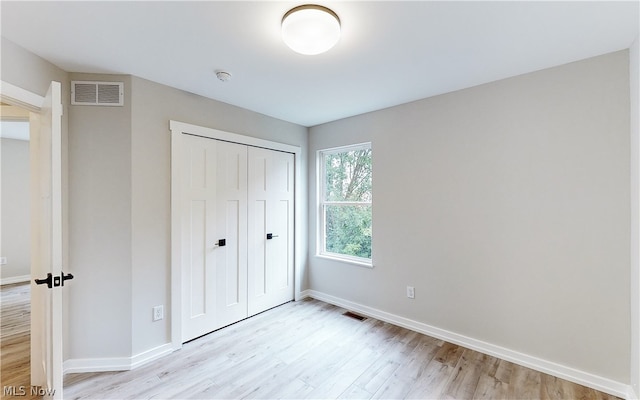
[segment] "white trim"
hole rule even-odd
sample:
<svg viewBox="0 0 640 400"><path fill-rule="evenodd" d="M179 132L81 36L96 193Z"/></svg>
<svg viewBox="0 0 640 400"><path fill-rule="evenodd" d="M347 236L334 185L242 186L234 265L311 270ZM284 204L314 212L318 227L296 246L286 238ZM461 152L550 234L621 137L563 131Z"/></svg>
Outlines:
<svg viewBox="0 0 640 400"><path fill-rule="evenodd" d="M556 363L462 335L413 320L314 290L305 290L305 297L309 297L351 310L364 315L402 327L492 356L551 375L613 395L624 398L633 398L633 392L630 385Z"/></svg>
<svg viewBox="0 0 640 400"><path fill-rule="evenodd" d="M337 262L349 264L370 269L374 268L372 260L361 258L351 258L347 256L334 253L321 253L314 256L316 257Z"/></svg>
<svg viewBox="0 0 640 400"><path fill-rule="evenodd" d="M291 145L257 138L200 126L190 124L172 120L170 122L170 129L173 133L183 133L236 143L257 147L286 152L293 153L299 156L301 150L299 146Z"/></svg>
<svg viewBox="0 0 640 400"><path fill-rule="evenodd" d="M130 365L131 363L130 369L134 369L169 354L173 352L173 347L171 343L166 343L166 344L156 347L135 355L131 357Z"/></svg>
<svg viewBox="0 0 640 400"><path fill-rule="evenodd" d="M302 251L303 240L302 209L303 199L302 195L304 188L302 182L301 161L302 147L257 138L199 126L177 121L170 120L171 140L171 276L171 342L173 351L178 350L182 347L182 294L181 271L181 222L180 199L181 163L182 135L187 134L279 151L286 152L294 154L294 183L295 189L294 204L294 299L300 299L302 280L302 271L306 254Z"/></svg>
<svg viewBox="0 0 640 400"><path fill-rule="evenodd" d="M131 369L131 363L130 358L124 357L119 358L97 358L75 359L68 359L63 362L63 370L65 374L72 373L106 372L115 371L126 371Z"/></svg>
<svg viewBox="0 0 640 400"><path fill-rule="evenodd" d="M368 148L371 149L372 145L372 141L367 141L369 142L364 142L360 143L334 147L322 149L318 150L318 152L326 154L332 154L351 151L356 150L360 150L364 148Z"/></svg>
<svg viewBox="0 0 640 400"><path fill-rule="evenodd" d="M41 96L4 81L0 81L0 98L4 101L13 105L19 106L30 111L39 112L44 100L44 97Z"/></svg>
<svg viewBox="0 0 640 400"><path fill-rule="evenodd" d="M17 283L29 282L31 278L30 275L23 275L19 276L16 276L4 278L0 279L0 285L7 285Z"/></svg>
<svg viewBox="0 0 640 400"><path fill-rule="evenodd" d="M632 398L638 399L640 395L640 205L640 119L639 115L640 95L640 42L640 36L637 36L629 49L630 109L630 233L630 328L631 341L630 352L631 357L630 364L630 379L633 390Z"/></svg>
<svg viewBox="0 0 640 400"><path fill-rule="evenodd" d="M66 360L63 365L64 374L71 373L105 372L116 371L128 371L142 366L171 353L174 350L170 342L165 344L130 357L105 358L71 359Z"/></svg>
<svg viewBox="0 0 640 400"><path fill-rule="evenodd" d="M180 265L182 257L181 234L181 216L180 207L182 195L179 184L182 174L180 158L182 153L182 143L180 130L174 131L174 122L171 121L171 209L171 225L170 229L171 233L171 264L170 269L171 301L170 305L171 311L171 327L170 325L172 347L174 351L182 348L182 281Z"/></svg>

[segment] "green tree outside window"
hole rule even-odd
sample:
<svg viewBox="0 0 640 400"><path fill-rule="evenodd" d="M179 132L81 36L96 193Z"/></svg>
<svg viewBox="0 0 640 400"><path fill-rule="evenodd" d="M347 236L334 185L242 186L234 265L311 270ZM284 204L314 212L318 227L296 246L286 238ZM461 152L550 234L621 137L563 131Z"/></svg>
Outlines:
<svg viewBox="0 0 640 400"><path fill-rule="evenodd" d="M323 182L321 204L323 235L323 246L322 253L328 253L364 259L370 262L371 256L372 222L372 154L370 144L330 150L321 152L322 160L322 176Z"/></svg>

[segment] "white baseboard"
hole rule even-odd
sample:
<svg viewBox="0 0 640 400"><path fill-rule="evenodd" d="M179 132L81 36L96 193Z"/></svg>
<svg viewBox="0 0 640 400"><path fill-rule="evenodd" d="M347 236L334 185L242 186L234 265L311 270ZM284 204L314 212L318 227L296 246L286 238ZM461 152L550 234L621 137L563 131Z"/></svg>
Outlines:
<svg viewBox="0 0 640 400"><path fill-rule="evenodd" d="M71 373L108 372L113 371L125 371L131 369L131 363L130 358L124 357L119 358L102 358L80 359L69 359L63 362L63 370L64 374Z"/></svg>
<svg viewBox="0 0 640 400"><path fill-rule="evenodd" d="M309 297L366 315L370 317L412 330L420 333L455 344L529 368L607 393L618 397L630 399L634 398L633 390L630 385L626 384L539 358L475 339L400 316L313 290L306 290L301 293L301 298Z"/></svg>
<svg viewBox="0 0 640 400"><path fill-rule="evenodd" d="M23 276L18 276L3 278L0 279L0 286L2 285L6 285L25 282L29 282L31 278L30 275L21 275Z"/></svg>
<svg viewBox="0 0 640 400"><path fill-rule="evenodd" d="M63 367L64 373L79 373L98 372L121 371L125 371L137 368L168 354L173 351L172 345L168 343L130 357L108 358L78 359L70 359L65 361Z"/></svg>
<svg viewBox="0 0 640 400"><path fill-rule="evenodd" d="M148 363L173 352L173 347L171 343L167 343L157 347L138 354L131 358L131 369L133 369Z"/></svg>

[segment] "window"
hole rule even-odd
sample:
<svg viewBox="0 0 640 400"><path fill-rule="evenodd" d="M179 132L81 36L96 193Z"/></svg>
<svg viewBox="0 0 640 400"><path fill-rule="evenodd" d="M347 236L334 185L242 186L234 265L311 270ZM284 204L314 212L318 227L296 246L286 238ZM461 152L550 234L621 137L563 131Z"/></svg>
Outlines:
<svg viewBox="0 0 640 400"><path fill-rule="evenodd" d="M371 265L372 213L372 155L370 143L319 151L319 180L320 184L319 191L319 254L326 256L338 258L362 264Z"/></svg>

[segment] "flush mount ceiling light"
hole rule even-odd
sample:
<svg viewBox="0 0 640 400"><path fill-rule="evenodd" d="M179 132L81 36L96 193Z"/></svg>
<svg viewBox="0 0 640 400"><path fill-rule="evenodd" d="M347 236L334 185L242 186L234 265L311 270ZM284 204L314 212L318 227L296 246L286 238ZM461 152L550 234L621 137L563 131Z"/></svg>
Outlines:
<svg viewBox="0 0 640 400"><path fill-rule="evenodd" d="M328 51L337 43L340 38L340 20L336 13L329 9L319 5L308 4L293 8L286 13L282 20L282 37L285 43L293 50L301 54L308 55L315 55Z"/></svg>

